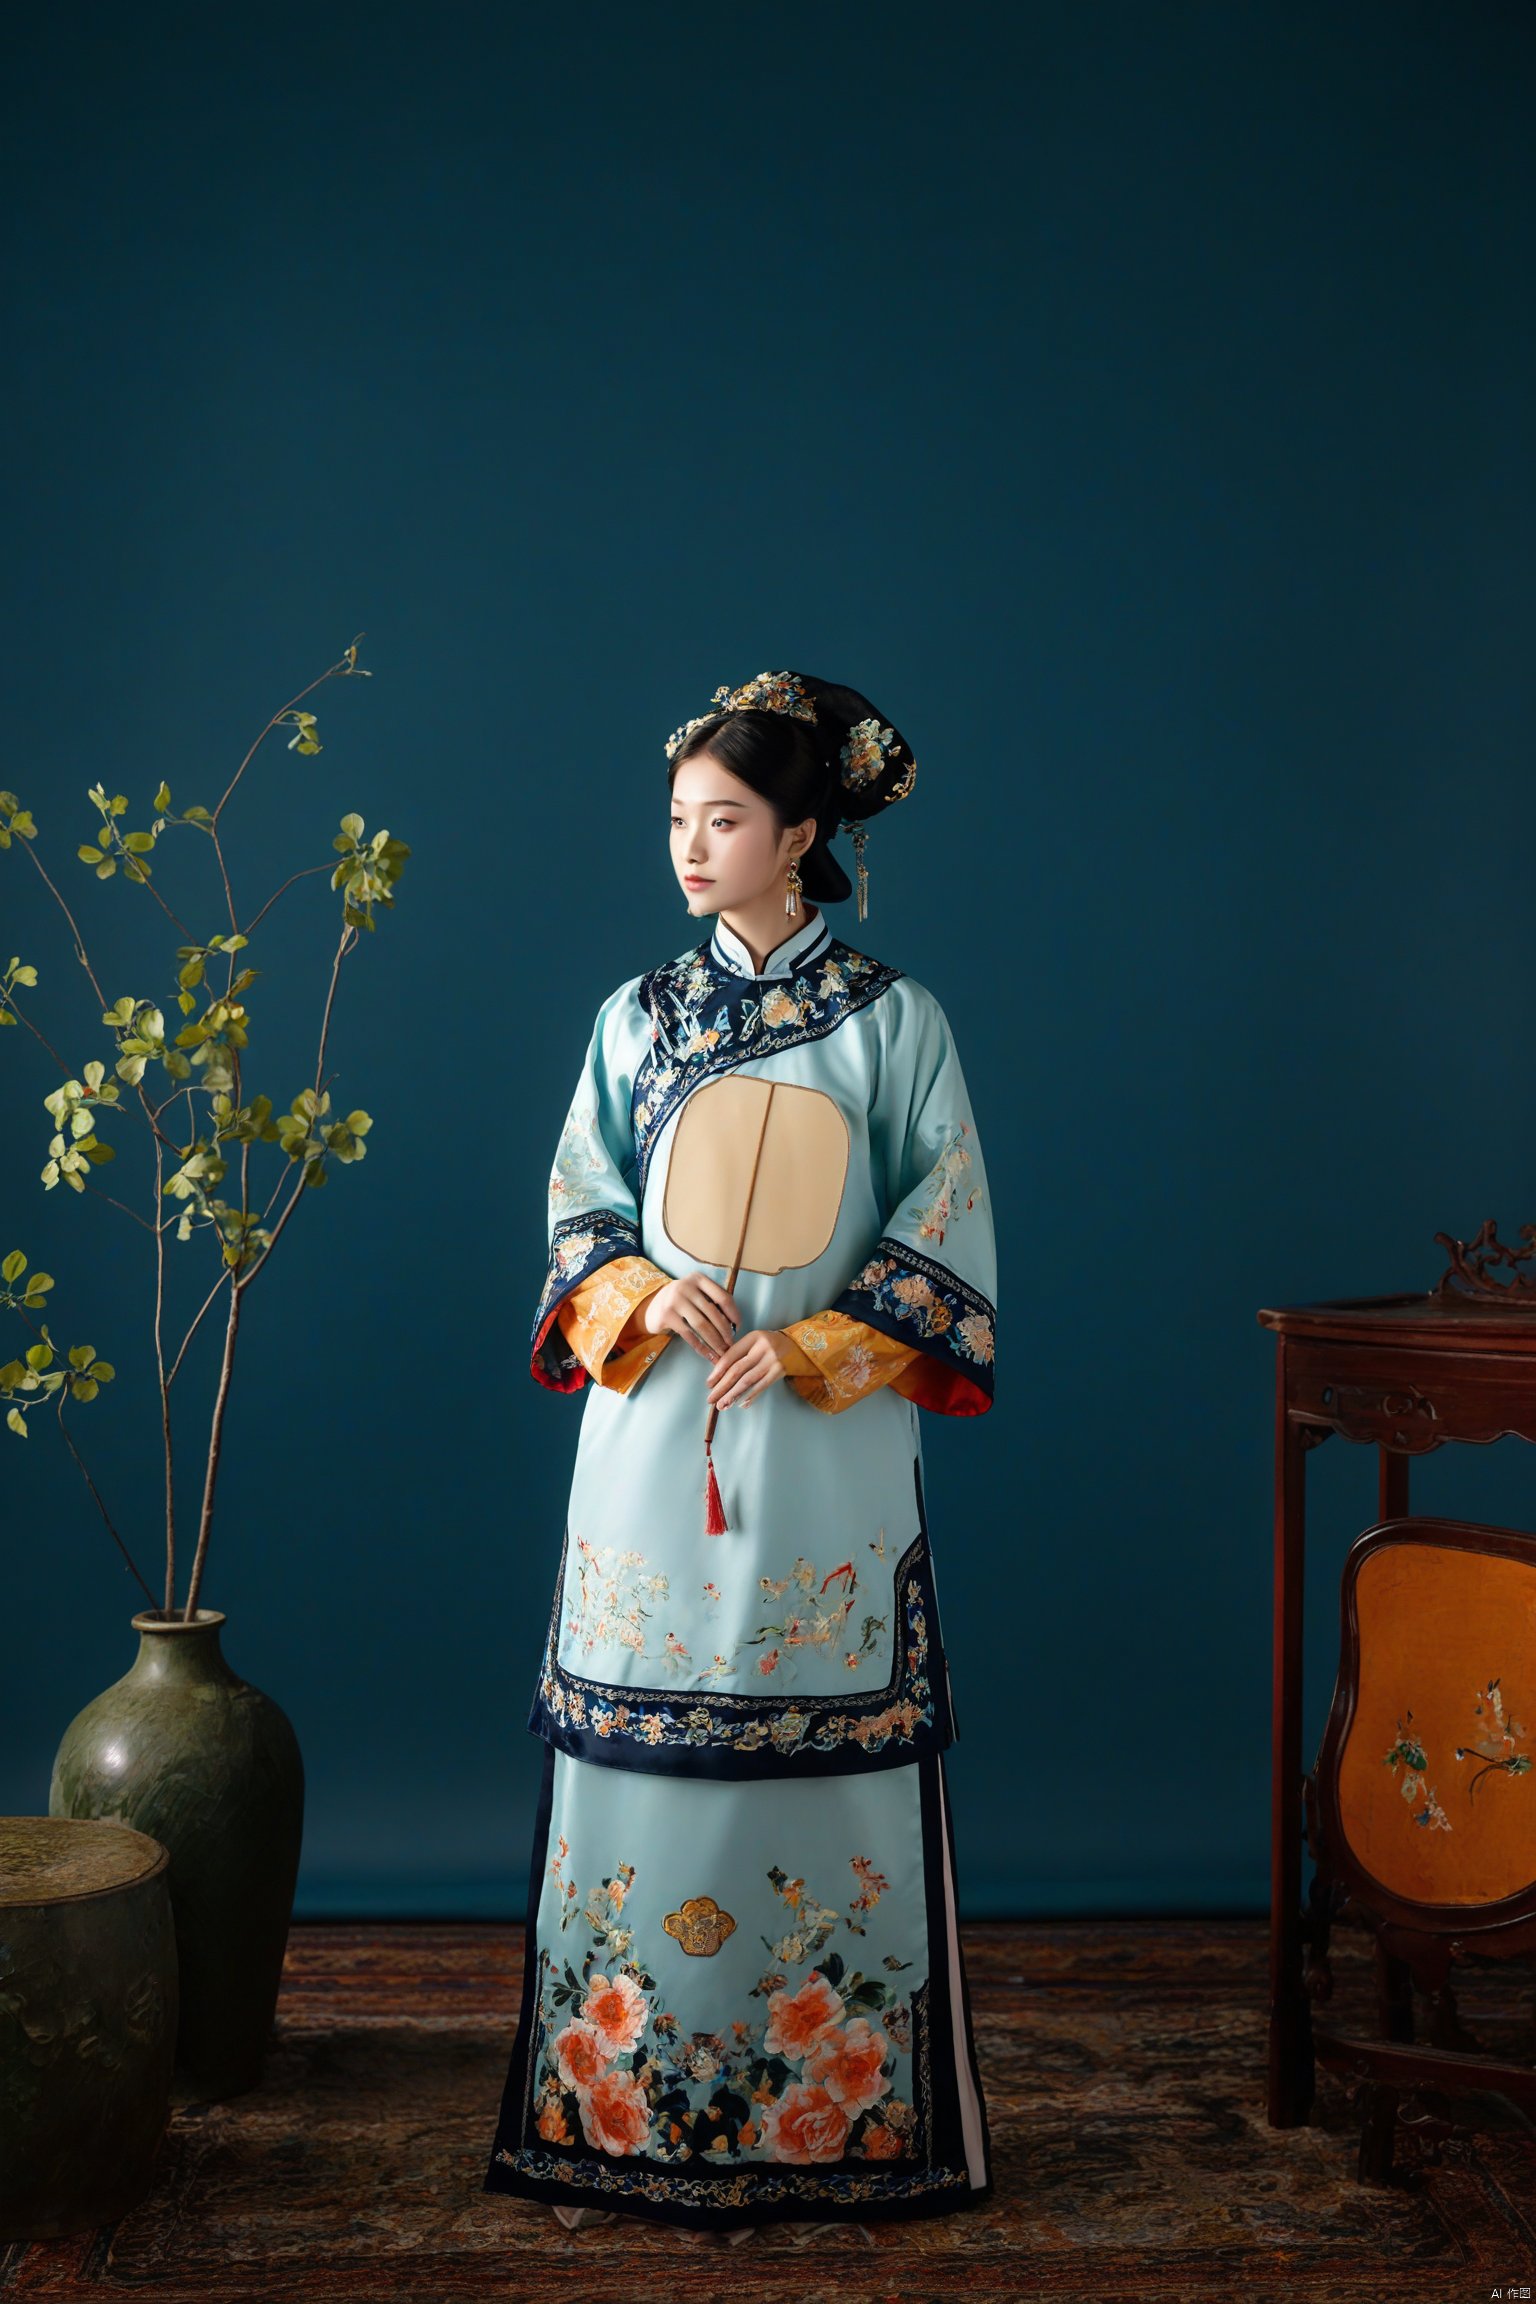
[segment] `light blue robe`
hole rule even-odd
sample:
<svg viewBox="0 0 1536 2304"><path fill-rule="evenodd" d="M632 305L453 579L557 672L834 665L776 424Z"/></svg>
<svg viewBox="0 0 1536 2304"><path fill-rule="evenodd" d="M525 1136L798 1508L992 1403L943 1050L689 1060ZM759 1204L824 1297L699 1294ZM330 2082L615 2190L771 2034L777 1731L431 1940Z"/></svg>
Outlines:
<svg viewBox="0 0 1536 2304"><path fill-rule="evenodd" d="M550 1173L549 1272L533 1324L532 1373L551 1389L587 1388L554 1603L529 1725L546 1743L528 1920L522 2018L485 2185L542 2199L593 2202L698 2226L785 2216L931 2213L990 2191L989 2149L959 1946L942 1754L956 1730L925 1511L918 1407L980 1414L992 1400L996 1252L984 1163L959 1058L940 1004L916 981L844 943L813 913L754 971L750 952L719 918L706 942L620 986L600 1008ZM672 1144L690 1095L730 1071L820 1091L847 1123L848 1163L828 1241L812 1262L773 1273L743 1269L733 1288L745 1328L780 1327L834 1309L918 1349L910 1371L831 1414L783 1382L719 1416L712 1452L730 1523L724 1535L703 1533L707 1361L675 1336L627 1393L591 1384L554 1317L566 1295L612 1260L641 1254L669 1275L700 1268L727 1284L728 1265L698 1265L669 1238L662 1216Z"/></svg>

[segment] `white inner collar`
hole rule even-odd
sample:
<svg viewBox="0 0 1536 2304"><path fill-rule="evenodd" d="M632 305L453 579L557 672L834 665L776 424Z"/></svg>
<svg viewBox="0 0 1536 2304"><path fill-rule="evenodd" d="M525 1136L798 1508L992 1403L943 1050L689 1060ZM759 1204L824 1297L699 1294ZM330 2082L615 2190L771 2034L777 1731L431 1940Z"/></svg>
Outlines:
<svg viewBox="0 0 1536 2304"><path fill-rule="evenodd" d="M824 913L817 912L791 932L767 957L764 968L758 970L747 947L721 917L717 915L711 941L716 958L733 973L749 977L787 977L792 975L804 957L808 956L823 940L830 942L830 931Z"/></svg>

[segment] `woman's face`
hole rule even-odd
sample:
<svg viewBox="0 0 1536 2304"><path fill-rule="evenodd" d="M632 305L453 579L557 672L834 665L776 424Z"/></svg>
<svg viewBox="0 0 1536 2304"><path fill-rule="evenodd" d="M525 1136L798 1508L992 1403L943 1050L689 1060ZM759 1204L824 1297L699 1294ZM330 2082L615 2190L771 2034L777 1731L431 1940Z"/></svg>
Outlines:
<svg viewBox="0 0 1536 2304"><path fill-rule="evenodd" d="M685 758L673 779L670 801L670 849L674 870L693 914L713 913L747 905L782 881L791 853L803 853L815 821L780 830L772 806L707 751Z"/></svg>

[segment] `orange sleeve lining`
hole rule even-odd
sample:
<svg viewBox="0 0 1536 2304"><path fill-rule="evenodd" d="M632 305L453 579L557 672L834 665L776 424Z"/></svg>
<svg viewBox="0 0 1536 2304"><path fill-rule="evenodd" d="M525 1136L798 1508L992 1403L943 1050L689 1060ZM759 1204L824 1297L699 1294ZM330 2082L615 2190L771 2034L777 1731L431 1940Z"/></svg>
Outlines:
<svg viewBox="0 0 1536 2304"><path fill-rule="evenodd" d="M790 1341L805 1369L790 1365L785 1378L813 1406L827 1413L838 1413L877 1390L896 1381L920 1355L917 1347L905 1344L847 1314L829 1310L789 1324L781 1331Z"/></svg>
<svg viewBox="0 0 1536 2304"><path fill-rule="evenodd" d="M620 1393L630 1392L672 1338L670 1330L648 1335L640 1315L645 1301L672 1277L643 1255L611 1259L569 1292L555 1313L562 1334L593 1380Z"/></svg>

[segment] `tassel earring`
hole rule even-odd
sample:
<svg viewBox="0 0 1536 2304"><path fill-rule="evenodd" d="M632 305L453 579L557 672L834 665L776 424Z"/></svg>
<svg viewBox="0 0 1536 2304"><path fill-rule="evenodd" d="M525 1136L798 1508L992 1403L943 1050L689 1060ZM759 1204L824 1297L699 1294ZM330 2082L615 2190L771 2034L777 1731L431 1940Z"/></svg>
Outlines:
<svg viewBox="0 0 1536 2304"><path fill-rule="evenodd" d="M864 857L864 850L868 835L868 826L862 823L855 823L846 827L850 833L856 861L857 891L857 917L861 922L868 917L868 888L869 876Z"/></svg>
<svg viewBox="0 0 1536 2304"><path fill-rule="evenodd" d="M802 889L802 881L797 859L792 859L789 866L786 884L786 894L785 909L786 915L793 917L799 913L799 900Z"/></svg>

